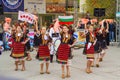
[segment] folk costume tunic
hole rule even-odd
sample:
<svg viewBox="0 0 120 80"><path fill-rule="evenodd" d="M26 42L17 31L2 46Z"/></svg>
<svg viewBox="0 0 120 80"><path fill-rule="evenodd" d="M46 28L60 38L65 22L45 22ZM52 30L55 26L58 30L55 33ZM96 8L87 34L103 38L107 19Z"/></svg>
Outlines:
<svg viewBox="0 0 120 80"><path fill-rule="evenodd" d="M11 42L13 42L11 44L12 52L10 56L16 59L20 58L24 58L25 56L25 44L23 44L21 43L25 41L25 38L24 38L22 33L16 33L16 35L15 36L11 38Z"/></svg>
<svg viewBox="0 0 120 80"><path fill-rule="evenodd" d="M59 47L58 46L57 57L57 62L61 64L67 64L68 62L68 60L71 56L71 47L70 49L69 45L73 44L73 43L75 39L76 38L72 38L74 37L70 34L66 35L64 33L62 34L61 35L61 43Z"/></svg>
<svg viewBox="0 0 120 80"><path fill-rule="evenodd" d="M101 49L107 49L107 45L106 41L107 33L105 31L105 30L102 31L97 32L96 36L97 40L97 41L94 47L95 47L95 52L99 53L103 50Z"/></svg>
<svg viewBox="0 0 120 80"><path fill-rule="evenodd" d="M102 45L101 47L102 40L103 36L102 38L103 35L101 33L97 32L96 35L97 42L96 43L94 47L95 53L100 53L102 50Z"/></svg>
<svg viewBox="0 0 120 80"><path fill-rule="evenodd" d="M86 35L86 46L85 44L86 50L85 48L86 52L85 50L87 57L87 59L94 59L94 47L93 42L94 44L95 37L93 33L88 32Z"/></svg>
<svg viewBox="0 0 120 80"><path fill-rule="evenodd" d="M101 43L101 48L103 49L107 49L107 44L106 40L107 36L107 32L104 30L103 29L101 36L102 34Z"/></svg>
<svg viewBox="0 0 120 80"><path fill-rule="evenodd" d="M29 53L31 48L30 43L29 34L28 36L29 30L26 30L26 33L25 31L23 36L25 40L26 38L28 40L26 44L25 45L25 52L27 56L27 53Z"/></svg>
<svg viewBox="0 0 120 80"><path fill-rule="evenodd" d="M49 36L46 34L45 35L41 34L39 40L40 43L39 44L38 52L36 58L39 60L44 61L42 60L48 61L50 58L50 53L49 49L48 44L50 40Z"/></svg>

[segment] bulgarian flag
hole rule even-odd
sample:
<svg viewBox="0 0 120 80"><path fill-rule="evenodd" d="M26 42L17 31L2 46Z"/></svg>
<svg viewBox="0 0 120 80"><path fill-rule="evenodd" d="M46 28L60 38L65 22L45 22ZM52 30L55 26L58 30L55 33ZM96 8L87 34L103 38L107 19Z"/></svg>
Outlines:
<svg viewBox="0 0 120 80"><path fill-rule="evenodd" d="M64 25L64 24L69 25L73 24L73 16L58 16L59 20L59 24Z"/></svg>

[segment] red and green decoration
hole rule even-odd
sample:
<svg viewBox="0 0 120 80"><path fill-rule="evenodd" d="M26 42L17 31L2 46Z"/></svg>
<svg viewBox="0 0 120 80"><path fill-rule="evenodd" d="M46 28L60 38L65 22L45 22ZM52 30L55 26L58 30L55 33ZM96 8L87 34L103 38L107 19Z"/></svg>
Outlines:
<svg viewBox="0 0 120 80"><path fill-rule="evenodd" d="M74 21L73 16L60 16L58 17L59 21L59 24L62 25L70 25L74 23Z"/></svg>

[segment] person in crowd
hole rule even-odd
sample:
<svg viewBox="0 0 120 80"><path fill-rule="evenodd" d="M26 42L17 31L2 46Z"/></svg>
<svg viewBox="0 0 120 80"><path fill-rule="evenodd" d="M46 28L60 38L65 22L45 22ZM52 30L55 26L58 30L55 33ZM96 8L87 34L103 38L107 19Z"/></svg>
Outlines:
<svg viewBox="0 0 120 80"><path fill-rule="evenodd" d="M54 22L54 26L50 28L49 33L49 35L52 40L50 48L50 62L52 63L53 62L53 58L54 54L56 54L55 50L54 49L55 45L54 47L54 43L56 40L61 38L60 34L61 30L60 28L59 21L56 19ZM57 57L56 56L56 58L57 58Z"/></svg>
<svg viewBox="0 0 120 80"><path fill-rule="evenodd" d="M95 53L96 53L94 62L93 61L92 67L94 67L94 63L95 61L96 63L96 67L99 67L100 66L99 61L100 63L100 56L102 49L102 48L101 44L103 40L102 39L103 36L102 31L100 28L97 28L95 31L95 35L97 40L95 45L94 46Z"/></svg>
<svg viewBox="0 0 120 80"><path fill-rule="evenodd" d="M8 40L10 36L11 32L10 34L11 28L11 20L12 22L11 18L5 18L5 21L3 25L3 42L4 50L9 50L10 49L8 45Z"/></svg>
<svg viewBox="0 0 120 80"><path fill-rule="evenodd" d="M1 55L4 49L3 45L3 41L0 40L0 55Z"/></svg>
<svg viewBox="0 0 120 80"><path fill-rule="evenodd" d="M3 40L3 25L1 20L0 23L0 40Z"/></svg>
<svg viewBox="0 0 120 80"><path fill-rule="evenodd" d="M107 45L108 47L110 43L109 36L109 22L105 20L104 19L102 26L103 27L105 27L103 28L107 31L106 40Z"/></svg>
<svg viewBox="0 0 120 80"><path fill-rule="evenodd" d="M85 29L85 24L82 23L82 21L79 21L78 25L78 29Z"/></svg>
<svg viewBox="0 0 120 80"><path fill-rule="evenodd" d="M0 54L1 56L3 49L4 51L3 40L3 31L2 22L0 22Z"/></svg>
<svg viewBox="0 0 120 80"><path fill-rule="evenodd" d="M109 24L109 38L110 42L114 42L115 40L115 35L114 37L115 31L115 24L114 26L113 21L110 21Z"/></svg>

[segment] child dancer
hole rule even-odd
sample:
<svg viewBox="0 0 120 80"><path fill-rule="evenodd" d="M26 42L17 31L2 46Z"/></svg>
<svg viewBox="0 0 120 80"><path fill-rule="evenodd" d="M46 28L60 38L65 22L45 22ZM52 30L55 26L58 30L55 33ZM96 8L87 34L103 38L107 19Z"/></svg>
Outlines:
<svg viewBox="0 0 120 80"><path fill-rule="evenodd" d="M37 56L36 58L41 61L40 66L40 74L44 74L43 68L44 66L44 62L46 65L46 74L50 74L48 67L49 68L50 52L48 47L50 39L48 35L47 33L46 35L46 28L44 27L42 27L40 36L39 37L39 47L38 51ZM36 26L37 26L37 25L36 24Z"/></svg>
<svg viewBox="0 0 120 80"><path fill-rule="evenodd" d="M66 65L67 73L66 71L66 76L67 78L71 76L70 75L69 63L68 63L70 56L71 58L70 53L70 47L74 44L75 40L71 34L69 33L69 29L66 25L64 26L63 27L63 31L61 35L61 43L58 49L57 56L58 57L57 62L63 65L61 65L62 71L62 77L64 80L65 76L65 67Z"/></svg>
<svg viewBox="0 0 120 80"><path fill-rule="evenodd" d="M103 61L103 57L105 56L107 47L107 41L106 43L107 33L108 31L103 27L102 26L100 30L101 34L101 46L102 50L100 54L100 59L99 60L100 62Z"/></svg>
<svg viewBox="0 0 120 80"><path fill-rule="evenodd" d="M21 71L24 71L25 69L25 63L24 59L25 55L25 44L27 43L28 39L24 39L23 35L24 35L22 32L22 30L20 26L17 26L16 32L17 33L13 35L11 40L12 44L11 45L12 51L10 56L14 58L15 60L15 67L16 65L15 71L19 70L18 69L18 65L19 61L21 61L22 67Z"/></svg>
<svg viewBox="0 0 120 80"><path fill-rule="evenodd" d="M101 66L99 64L100 54L102 50L101 46L102 38L102 33L100 29L98 29L100 28L96 29L95 34L96 32L95 36L96 34L96 40L97 38L96 45L95 43L94 48L96 55L97 59L96 57L96 67L97 67ZM94 63L93 62L92 67L94 67Z"/></svg>
<svg viewBox="0 0 120 80"><path fill-rule="evenodd" d="M33 60L32 59L30 53L30 48L31 50L30 43L30 39L28 39L27 43L25 45L25 52L27 56L26 60L29 61ZM29 29L26 27L28 27L27 24L24 23L23 27L21 24L21 26L23 29L24 38L27 39L25 38L29 38L28 32L29 34Z"/></svg>
<svg viewBox="0 0 120 80"><path fill-rule="evenodd" d="M95 37L93 33L93 26L89 26L88 29L88 33L86 35L86 46L85 44L86 48L85 51L86 49L85 53L86 51L87 60L87 64L86 73L92 73L91 68L90 68L94 59L94 46L95 42L93 41L95 41Z"/></svg>

